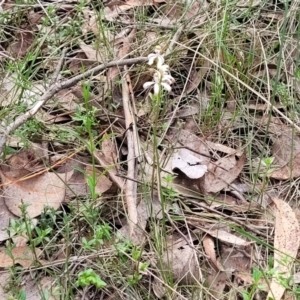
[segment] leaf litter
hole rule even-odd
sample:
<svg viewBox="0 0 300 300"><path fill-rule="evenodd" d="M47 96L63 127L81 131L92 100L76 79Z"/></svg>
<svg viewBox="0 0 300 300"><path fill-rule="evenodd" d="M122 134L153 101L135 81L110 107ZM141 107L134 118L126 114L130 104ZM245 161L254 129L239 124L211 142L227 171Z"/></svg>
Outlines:
<svg viewBox="0 0 300 300"><path fill-rule="evenodd" d="M46 205L55 209L55 210L59 208L65 196L66 188L64 181L71 177L72 173L58 174L47 172L36 175L30 175L30 169L24 167L30 165L32 158L28 152L29 156L19 155L12 156L16 160L10 160L14 162L14 165L1 167L0 175L3 187L3 193L1 197L3 198L7 208L11 212L15 215L20 217L22 214L21 205L28 205L27 212L29 217L32 218L39 216Z"/></svg>
<svg viewBox="0 0 300 300"><path fill-rule="evenodd" d="M191 284L202 298L213 299L282 299L292 294L296 300L299 294L292 284L287 286L288 277L297 280L299 237L299 224L295 213L298 206L299 150L297 103L299 92L297 69L297 40L292 33L287 44L280 35L287 9L292 29L295 24L298 3L268 4L262 1L240 1L227 7L230 18L224 19L224 8L213 1L133 1L105 1L101 3L56 2L52 11L51 3L27 6L5 1L0 5L8 19L1 25L4 29L0 45L2 81L1 90L2 126L6 127L33 105L46 90L59 59L58 48L67 47L67 53L58 81L80 74L101 63L149 55L159 44L174 80L171 93L165 94L160 105L141 86L153 76L153 68L139 63L124 67L117 64L58 92L32 120L40 122L38 126L27 123L12 135L1 164L0 240L3 244L0 254L2 269L16 265L25 269L30 267L40 280L28 280L25 288L27 297L42 299L35 289L45 280L50 288L56 285L52 278L46 278L35 264L39 263L46 269L49 261L60 278L72 267L71 282L72 289L85 265L94 267L109 287L99 291L90 286L74 289L77 298L123 297L127 292L124 287L130 285L130 298L143 299L140 295L150 293L152 298L192 299ZM138 222L132 231L126 199L128 182L136 183L137 215ZM135 132L134 151L138 158L134 162L136 174L128 174L131 130ZM123 104L124 94L120 88L130 84L128 95L131 104L126 108ZM50 238L38 239L48 223L57 230L51 231ZM26 232L11 230L18 222L31 224ZM8 25L15 22L13 14L22 8L18 24ZM256 284L254 273L258 268L263 274ZM14 243L10 256L3 243ZM109 223L109 234L102 228ZM65 289L57 289L62 298ZM73 264L79 258L84 264ZM249 29L248 17L254 26ZM71 233L71 238L65 232L66 227ZM128 126L128 109L131 121ZM73 221L62 224L68 218ZM26 216L22 210L25 204Z"/></svg>

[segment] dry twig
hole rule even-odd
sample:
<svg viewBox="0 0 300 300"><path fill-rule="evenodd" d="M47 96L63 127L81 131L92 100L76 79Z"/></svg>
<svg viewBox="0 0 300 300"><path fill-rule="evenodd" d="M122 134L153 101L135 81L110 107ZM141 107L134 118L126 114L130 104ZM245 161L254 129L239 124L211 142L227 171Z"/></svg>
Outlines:
<svg viewBox="0 0 300 300"><path fill-rule="evenodd" d="M127 142L128 152L127 159L128 171L127 173L129 178L136 178L137 176L136 160L134 142L133 129L134 123L134 119L132 109L130 102L129 89L128 85L127 80L123 80L122 87L123 106L124 108L125 118L127 134ZM125 188L125 194L128 213L129 226L130 236L132 236L136 225L138 221L137 212L136 200L137 190L137 183L132 180L127 180Z"/></svg>

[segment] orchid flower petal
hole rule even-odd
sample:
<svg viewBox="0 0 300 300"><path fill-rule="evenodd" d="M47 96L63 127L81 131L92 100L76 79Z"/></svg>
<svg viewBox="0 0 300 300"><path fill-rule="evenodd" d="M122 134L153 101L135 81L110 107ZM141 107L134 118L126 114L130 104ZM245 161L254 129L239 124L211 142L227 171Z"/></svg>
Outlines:
<svg viewBox="0 0 300 300"><path fill-rule="evenodd" d="M160 70L164 63L164 57L160 55L157 55L157 68Z"/></svg>
<svg viewBox="0 0 300 300"><path fill-rule="evenodd" d="M154 83L154 95L158 95L160 91L160 85L156 83L155 85Z"/></svg>
<svg viewBox="0 0 300 300"><path fill-rule="evenodd" d="M145 89L147 89L156 83L154 82L145 82L143 85L144 90Z"/></svg>
<svg viewBox="0 0 300 300"><path fill-rule="evenodd" d="M165 64L163 64L159 69L160 72L164 75L169 73L169 66Z"/></svg>
<svg viewBox="0 0 300 300"><path fill-rule="evenodd" d="M166 91L170 92L172 88L171 87L170 85L164 82L161 83L161 84L165 90L168 90Z"/></svg>
<svg viewBox="0 0 300 300"><path fill-rule="evenodd" d="M148 55L148 63L149 65L153 65L154 62L157 56L156 54L152 53Z"/></svg>
<svg viewBox="0 0 300 300"><path fill-rule="evenodd" d="M162 82L165 82L169 84L169 85L173 84L175 80L174 79L171 75L164 75L162 79Z"/></svg>

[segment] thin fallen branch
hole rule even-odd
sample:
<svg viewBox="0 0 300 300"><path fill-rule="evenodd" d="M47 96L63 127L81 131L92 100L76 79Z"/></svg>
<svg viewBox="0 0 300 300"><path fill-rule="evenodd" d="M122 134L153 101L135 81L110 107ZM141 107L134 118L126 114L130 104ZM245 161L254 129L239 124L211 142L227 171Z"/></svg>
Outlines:
<svg viewBox="0 0 300 300"><path fill-rule="evenodd" d="M96 75L108 68L115 66L120 66L136 64L145 62L149 59L146 57L136 57L138 58L123 59L102 64L91 69L70 79L61 82L57 82L51 85L44 93L41 97L34 105L34 106L25 113L19 116L10 124L11 116L9 116L3 120L2 124L6 124L0 128L0 154L3 154L3 149L6 143L7 139L11 133L22 125L29 119L37 113L41 108L44 105L57 93L61 90L69 88L75 85L80 81L92 76Z"/></svg>
<svg viewBox="0 0 300 300"><path fill-rule="evenodd" d="M132 110L131 112L132 116L133 127L132 125L133 135L134 145L135 153L135 157L139 163L143 161L143 157L141 148L139 136L137 127L136 120L134 116L136 116L138 115L136 107L134 94L130 76L128 72L128 67L124 65L124 69L126 73L125 77L128 85L128 91L130 95L131 103L130 101Z"/></svg>
<svg viewBox="0 0 300 300"><path fill-rule="evenodd" d="M137 176L136 156L135 153L133 129L134 123L134 119L132 109L130 102L129 89L125 74L122 85L122 91L123 105L125 117L127 136L127 149L128 147L127 164L128 170L127 174L129 178L136 178ZM127 206L129 226L129 232L131 238L134 234L135 228L138 222L137 209L137 183L132 180L127 180L125 187L125 197Z"/></svg>

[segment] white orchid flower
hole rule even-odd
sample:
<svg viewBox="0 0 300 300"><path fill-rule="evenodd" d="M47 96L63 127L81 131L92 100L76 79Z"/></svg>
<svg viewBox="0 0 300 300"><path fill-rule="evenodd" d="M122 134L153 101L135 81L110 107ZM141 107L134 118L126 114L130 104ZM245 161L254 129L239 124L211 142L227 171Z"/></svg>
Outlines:
<svg viewBox="0 0 300 300"><path fill-rule="evenodd" d="M174 78L170 75L169 70L169 66L165 64L164 63L164 58L161 54L161 48L160 46L156 46L154 53L148 55L148 60L149 58L148 64L151 65L156 61L157 70L155 72L153 76L153 81L146 82L143 84L143 88L146 89L153 86L154 94L154 95L158 95L161 89L162 88L169 92L171 91L171 85L175 82Z"/></svg>
<svg viewBox="0 0 300 300"><path fill-rule="evenodd" d="M154 94L154 95L158 95L160 91L160 87L163 87L166 91L170 92L171 90L171 84L174 83L175 80L174 79L171 75L167 74L162 74L161 70L155 72L153 77L153 81L148 82L144 83L143 88L146 89L152 86L153 86Z"/></svg>
<svg viewBox="0 0 300 300"><path fill-rule="evenodd" d="M147 82L144 83L143 86L144 89L148 89L149 87L153 86L154 94L154 95L158 95L160 90L161 78L161 77L160 73L156 71L153 77L153 81Z"/></svg>
<svg viewBox="0 0 300 300"><path fill-rule="evenodd" d="M162 82L168 83L170 85L174 83L175 82L174 78L170 75L168 74L164 74L162 78Z"/></svg>
<svg viewBox="0 0 300 300"><path fill-rule="evenodd" d="M161 48L160 46L156 46L154 53L149 54L148 57L148 63L149 65L153 65L156 60L157 68L159 69L163 66L164 62L164 58L161 54Z"/></svg>
<svg viewBox="0 0 300 300"><path fill-rule="evenodd" d="M167 74L165 75L169 74L169 66L165 64L161 65L159 68L158 66L158 70L163 74Z"/></svg>

